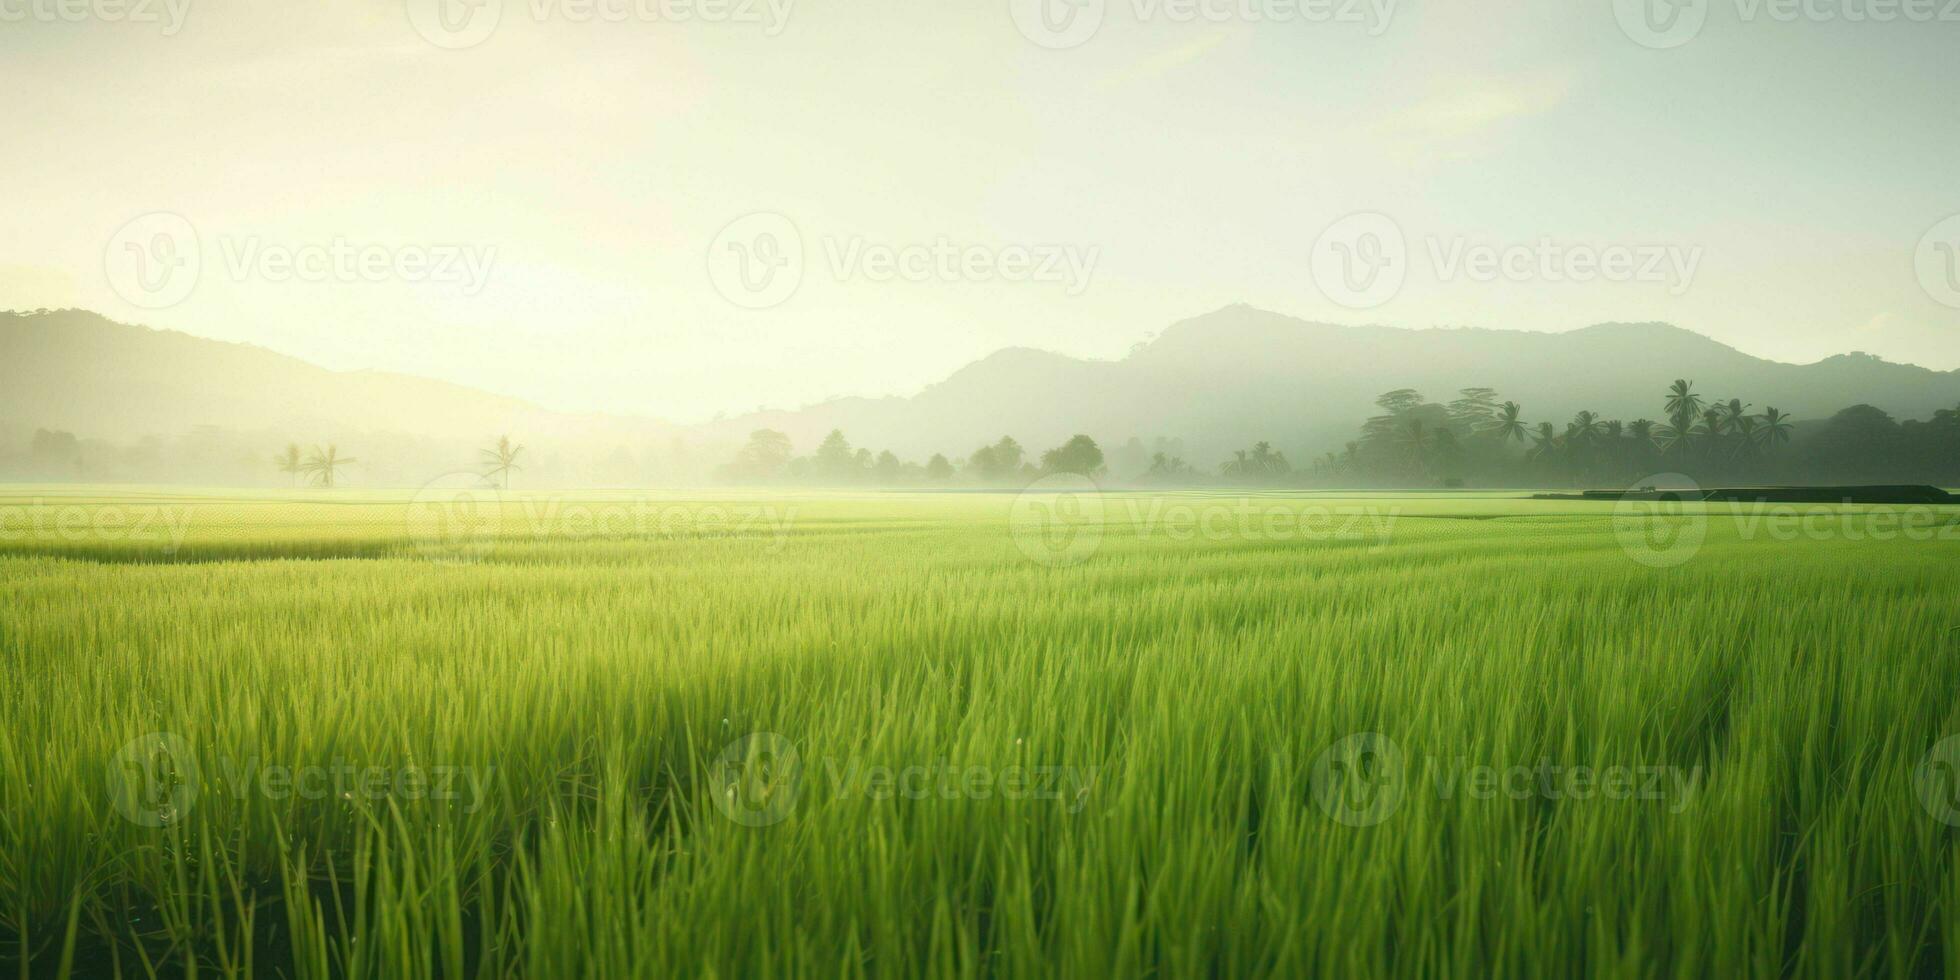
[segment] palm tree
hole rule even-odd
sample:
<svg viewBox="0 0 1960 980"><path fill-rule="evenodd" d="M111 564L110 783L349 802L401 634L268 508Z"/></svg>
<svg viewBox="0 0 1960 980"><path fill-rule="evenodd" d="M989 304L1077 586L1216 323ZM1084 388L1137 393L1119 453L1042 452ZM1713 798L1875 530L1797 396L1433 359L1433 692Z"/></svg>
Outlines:
<svg viewBox="0 0 1960 980"><path fill-rule="evenodd" d="M1676 417L1672 424L1659 426L1653 430L1653 437L1656 445L1663 454L1685 453L1688 449L1691 432L1691 425L1686 417Z"/></svg>
<svg viewBox="0 0 1960 980"><path fill-rule="evenodd" d="M1404 435L1404 440L1410 454L1411 459L1419 472L1426 471L1429 440L1423 421L1419 418L1412 418L1408 422Z"/></svg>
<svg viewBox="0 0 1960 980"><path fill-rule="evenodd" d="M522 469L516 462L526 447L519 445L513 445L508 435L500 436L495 445L481 451L487 468L484 477L492 479L501 476L503 489L508 490L511 471Z"/></svg>
<svg viewBox="0 0 1960 980"><path fill-rule="evenodd" d="M1507 401L1497 410L1493 420L1487 425L1487 431L1494 433L1500 443L1509 441L1526 442L1530 428L1521 419L1521 407L1514 401Z"/></svg>
<svg viewBox="0 0 1960 980"><path fill-rule="evenodd" d="M1719 445L1726 427L1722 410L1715 408L1708 408L1702 412L1700 424L1695 430L1703 439L1704 449L1712 456Z"/></svg>
<svg viewBox="0 0 1960 980"><path fill-rule="evenodd" d="M1591 411L1580 411L1575 416L1568 433L1576 440L1589 443L1595 440L1602 434L1603 425L1598 415Z"/></svg>
<svg viewBox="0 0 1960 980"><path fill-rule="evenodd" d="M1775 448L1787 444L1790 440L1793 427L1789 416L1774 407L1769 407L1760 418L1761 424L1754 434L1764 448Z"/></svg>
<svg viewBox="0 0 1960 980"><path fill-rule="evenodd" d="M324 449L317 446L302 467L303 471L312 475L315 481L322 486L331 488L335 485L338 468L359 461L351 457L341 457L338 453L337 446L329 443Z"/></svg>
<svg viewBox="0 0 1960 980"><path fill-rule="evenodd" d="M304 465L302 452L296 444L291 444L278 456L274 457L275 464L280 471L289 475L296 486Z"/></svg>
<svg viewBox="0 0 1960 980"><path fill-rule="evenodd" d="M1669 388L1665 411L1672 417L1685 417L1692 418L1702 413L1703 399L1692 391L1692 381L1676 380Z"/></svg>
<svg viewBox="0 0 1960 980"><path fill-rule="evenodd" d="M1739 431L1741 420L1748 416L1748 410L1750 406L1737 399L1732 399L1725 403L1717 403L1716 407L1722 414L1725 428L1730 431Z"/></svg>
<svg viewBox="0 0 1960 980"><path fill-rule="evenodd" d="M1534 442L1527 454L1528 458L1537 459L1547 459L1558 447L1559 437L1553 424L1549 422L1541 422L1531 436Z"/></svg>
<svg viewBox="0 0 1960 980"><path fill-rule="evenodd" d="M1730 424L1737 438L1735 453L1736 458L1752 458L1760 448L1760 437L1758 433L1758 416L1744 414L1734 417Z"/></svg>

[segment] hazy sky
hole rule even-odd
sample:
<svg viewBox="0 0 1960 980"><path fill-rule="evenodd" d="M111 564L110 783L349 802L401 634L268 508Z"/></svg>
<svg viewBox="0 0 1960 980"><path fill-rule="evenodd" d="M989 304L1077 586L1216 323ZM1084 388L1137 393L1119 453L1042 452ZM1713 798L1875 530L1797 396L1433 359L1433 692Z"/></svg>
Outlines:
<svg viewBox="0 0 1960 980"><path fill-rule="evenodd" d="M1003 345L1113 358L1168 323L1240 301L1316 320L1559 330L1612 320L1668 320L1762 356L1803 362L1854 349L1944 369L1960 368L1960 280L1951 279L1960 197L1960 20L1951 0L1708 0L1395 3L1303 0L1050 0L744 0L442 0L345 0L320 6L228 0L0 0L0 308L83 306L121 319L264 346L336 368L379 368L444 378L567 408L641 413L690 420L847 394L908 393ZM1476 269L1477 246L1514 249L1507 272Z"/></svg>

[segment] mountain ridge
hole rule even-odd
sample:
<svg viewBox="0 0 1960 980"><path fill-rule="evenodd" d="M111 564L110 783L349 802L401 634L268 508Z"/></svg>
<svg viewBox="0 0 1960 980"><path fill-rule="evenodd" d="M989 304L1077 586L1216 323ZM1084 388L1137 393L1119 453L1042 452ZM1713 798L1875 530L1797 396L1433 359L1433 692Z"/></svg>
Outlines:
<svg viewBox="0 0 1960 980"><path fill-rule="evenodd" d="M0 313L0 419L18 426L60 428L94 438L129 439L216 424L251 430L282 430L302 441L336 438L336 433L403 432L434 438L475 439L500 432L582 444L645 447L649 440L681 438L716 453L740 443L754 428L779 428L804 453L834 427L856 444L921 459L937 451L955 457L1006 434L1039 448L1085 431L1106 444L1160 437L1181 440L1192 462L1203 466L1255 441L1270 440L1292 455L1318 454L1352 437L1380 392L1408 387L1445 402L1460 388L1485 385L1522 404L1529 419L1561 422L1582 407L1625 419L1659 417L1662 393L1672 378L1689 377L1706 397L1734 398L1816 419L1858 402L1871 402L1904 418L1960 403L1960 371L1943 372L1851 351L1805 365L1758 358L1691 330L1661 322L1606 322L1555 333L1484 327L1349 325L1307 321L1242 303L1171 323L1118 360L1085 359L1024 345L997 349L909 395L852 396L692 425L675 425L643 417L555 412L531 402L451 382L388 371L333 371L258 345L122 323L85 310Z"/></svg>

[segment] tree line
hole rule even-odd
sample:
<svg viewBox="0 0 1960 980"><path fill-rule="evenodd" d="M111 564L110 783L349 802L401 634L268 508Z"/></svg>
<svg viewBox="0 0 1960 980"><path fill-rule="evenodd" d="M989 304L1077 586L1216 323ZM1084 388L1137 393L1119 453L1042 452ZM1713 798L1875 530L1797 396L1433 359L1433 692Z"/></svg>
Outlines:
<svg viewBox="0 0 1960 980"><path fill-rule="evenodd" d="M1398 486L1620 486L1664 471L1684 474L1703 482L1883 482L1951 484L1960 480L1960 407L1937 411L1932 419L1900 421L1868 403L1848 407L1826 420L1802 425L1773 405L1758 411L1744 399L1707 397L1695 390L1694 382L1680 378L1659 397L1660 419L1619 420L1583 409L1563 423L1527 421L1523 408L1489 388L1464 388L1447 404L1431 403L1413 389L1392 390L1375 400L1380 412L1363 423L1357 438L1315 460L1309 473L1315 480Z"/></svg>
<svg viewBox="0 0 1960 980"><path fill-rule="evenodd" d="M1002 485L1028 481L1059 472L1097 478L1107 473L1103 450L1092 437L1079 434L1035 457L1010 435L980 447L958 461L938 452L923 464L902 460L888 449L874 454L867 448L853 448L842 430L832 430L810 456L796 456L790 438L777 430L756 429L734 459L716 470L717 478L734 483L798 483L832 485L864 484L886 486L960 481L986 485Z"/></svg>
<svg viewBox="0 0 1960 980"><path fill-rule="evenodd" d="M1801 423L1774 405L1759 410L1741 397L1707 397L1683 378L1656 395L1657 419L1622 420L1584 409L1562 422L1529 420L1525 408L1488 387L1461 388L1448 403L1431 402L1415 389L1396 389L1376 398L1377 411L1344 446L1297 468L1271 441L1259 441L1208 469L1187 462L1179 442L1160 438L1152 453L1137 438L1109 455L1087 434L1033 457L1010 435L954 460L936 453L924 465L902 460L892 452L853 448L844 433L834 429L808 457L795 455L789 436L771 429L756 430L738 454L715 474L727 482L897 486L917 484L1012 485L1062 471L1140 485L1270 485L1371 488L1530 487L1619 487L1663 473L1679 473L1703 482L1960 484L1960 407L1938 411L1931 420L1899 420L1869 404L1850 406L1827 419Z"/></svg>

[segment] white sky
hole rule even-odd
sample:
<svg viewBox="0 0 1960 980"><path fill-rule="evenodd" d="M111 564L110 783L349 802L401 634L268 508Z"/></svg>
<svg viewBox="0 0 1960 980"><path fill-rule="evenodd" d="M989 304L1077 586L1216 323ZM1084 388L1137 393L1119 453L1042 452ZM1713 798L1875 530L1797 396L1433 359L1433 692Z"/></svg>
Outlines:
<svg viewBox="0 0 1960 980"><path fill-rule="evenodd" d="M1960 24L1850 21L1873 0L1814 0L1833 20L1781 22L1746 0L1713 0L1700 36L1668 51L1632 42L1607 2L1401 2L1377 37L1371 23L1174 21L1156 0L1108 0L1100 31L1079 47L1048 51L1020 34L1006 0L792 0L778 33L761 23L579 21L555 0L506 0L494 33L477 46L446 51L417 34L402 0L302 5L192 0L182 25L64 20L47 5L91 0L0 0L0 308L83 306L121 319L261 345L335 368L377 368L440 377L575 410L630 412L686 420L851 394L909 393L1004 345L1114 358L1167 323L1242 301L1315 320L1562 330L1610 320L1668 320L1762 356L1802 362L1854 349L1943 369L1960 368L1960 310L1935 301L1914 271L1922 235L1960 210ZM1653 246L1700 254L1690 283L1441 280L1429 247L1455 244ZM859 246L1069 247L1096 260L1084 289L1047 281L876 281L831 263ZM495 249L485 286L400 280L298 282L231 265L247 250L339 242L365 247ZM1310 274L1315 239L1334 221L1361 210L1389 215L1409 239L1408 283L1383 306L1357 311L1331 303ZM752 311L725 300L709 273L710 245L729 222L759 210L792 218L806 253L799 289L779 306ZM183 215L196 230L203 267L188 298L160 310L133 305L113 287L107 254L125 222L159 210Z"/></svg>

